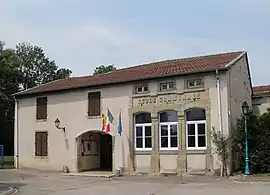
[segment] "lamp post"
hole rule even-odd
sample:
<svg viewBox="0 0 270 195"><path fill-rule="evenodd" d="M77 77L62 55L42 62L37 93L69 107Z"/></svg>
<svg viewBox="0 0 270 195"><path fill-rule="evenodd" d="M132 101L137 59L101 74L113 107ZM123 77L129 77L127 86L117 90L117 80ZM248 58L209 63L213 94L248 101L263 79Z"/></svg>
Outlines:
<svg viewBox="0 0 270 195"><path fill-rule="evenodd" d="M242 112L244 116L244 120L245 136L245 175L250 175L249 164L248 148L248 142L247 127L247 115L249 111L249 106L247 102L245 100L242 105Z"/></svg>

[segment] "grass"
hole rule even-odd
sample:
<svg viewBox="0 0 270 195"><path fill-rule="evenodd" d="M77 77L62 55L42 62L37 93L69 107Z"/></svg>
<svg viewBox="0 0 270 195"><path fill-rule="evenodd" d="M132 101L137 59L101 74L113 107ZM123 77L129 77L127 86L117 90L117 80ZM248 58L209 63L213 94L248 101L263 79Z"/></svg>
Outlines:
<svg viewBox="0 0 270 195"><path fill-rule="evenodd" d="M12 156L4 156L4 169L13 169L14 167L14 157Z"/></svg>

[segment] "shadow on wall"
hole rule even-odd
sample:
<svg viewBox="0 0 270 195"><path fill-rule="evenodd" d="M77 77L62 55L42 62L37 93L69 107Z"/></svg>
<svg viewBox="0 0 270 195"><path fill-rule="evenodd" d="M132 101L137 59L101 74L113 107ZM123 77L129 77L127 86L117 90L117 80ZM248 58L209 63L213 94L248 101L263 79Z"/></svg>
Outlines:
<svg viewBox="0 0 270 195"><path fill-rule="evenodd" d="M66 135L66 132L64 132L64 138L66 150L69 150L69 143L68 139Z"/></svg>
<svg viewBox="0 0 270 195"><path fill-rule="evenodd" d="M125 148L124 144L123 139L121 141L121 145L122 149L121 147L122 151L122 166L125 167L126 167L125 160L126 159L125 152Z"/></svg>

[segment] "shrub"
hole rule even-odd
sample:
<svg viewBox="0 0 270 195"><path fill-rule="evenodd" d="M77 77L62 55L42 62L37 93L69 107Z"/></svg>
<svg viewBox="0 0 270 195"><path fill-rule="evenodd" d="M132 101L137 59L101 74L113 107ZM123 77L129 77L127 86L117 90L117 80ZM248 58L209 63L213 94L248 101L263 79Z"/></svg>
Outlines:
<svg viewBox="0 0 270 195"><path fill-rule="evenodd" d="M250 111L247 116L247 121L248 143L249 150L250 170L253 173L270 173L270 109L268 109L266 113L259 117L256 116ZM234 153L238 153L240 156L240 170L244 172L245 164L245 138L244 119L243 115L237 122L237 127L232 136L232 147Z"/></svg>

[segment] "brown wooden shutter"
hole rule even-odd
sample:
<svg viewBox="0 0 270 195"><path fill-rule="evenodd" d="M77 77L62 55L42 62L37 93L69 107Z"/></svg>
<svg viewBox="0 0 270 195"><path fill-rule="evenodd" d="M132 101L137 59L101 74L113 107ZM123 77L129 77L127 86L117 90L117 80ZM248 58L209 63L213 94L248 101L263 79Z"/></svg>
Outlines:
<svg viewBox="0 0 270 195"><path fill-rule="evenodd" d="M48 133L47 132L43 132L43 134L42 138L43 136L42 141L42 156L47 156L48 154Z"/></svg>
<svg viewBox="0 0 270 195"><path fill-rule="evenodd" d="M35 135L35 156L41 156L42 147L42 143L41 145L42 141L42 138L40 132L36 132Z"/></svg>
<svg viewBox="0 0 270 195"><path fill-rule="evenodd" d="M36 132L35 135L35 156L47 156L48 154L48 132Z"/></svg>
<svg viewBox="0 0 270 195"><path fill-rule="evenodd" d="M91 93L88 93L88 116L92 116L91 109L92 106L90 105L92 104L91 99Z"/></svg>
<svg viewBox="0 0 270 195"><path fill-rule="evenodd" d="M37 98L37 117L35 118L40 119L47 119L47 97L43 97L41 98Z"/></svg>
<svg viewBox="0 0 270 195"><path fill-rule="evenodd" d="M101 96L100 92L93 92L88 94L88 116L100 116L101 112L100 108L101 102L100 98Z"/></svg>

